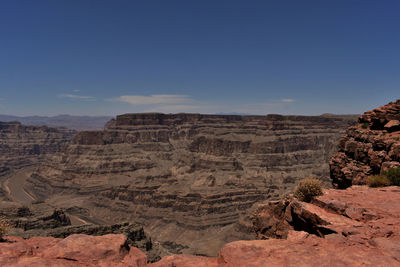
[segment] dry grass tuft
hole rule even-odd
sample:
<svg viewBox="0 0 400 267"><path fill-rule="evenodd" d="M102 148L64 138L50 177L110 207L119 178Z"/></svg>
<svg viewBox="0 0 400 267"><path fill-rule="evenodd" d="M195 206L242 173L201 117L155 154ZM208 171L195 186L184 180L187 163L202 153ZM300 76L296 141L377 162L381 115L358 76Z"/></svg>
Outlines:
<svg viewBox="0 0 400 267"><path fill-rule="evenodd" d="M310 202L314 197L318 196L323 195L322 186L321 182L318 179L310 177L300 181L294 192L294 197L295 197L301 201L308 202Z"/></svg>

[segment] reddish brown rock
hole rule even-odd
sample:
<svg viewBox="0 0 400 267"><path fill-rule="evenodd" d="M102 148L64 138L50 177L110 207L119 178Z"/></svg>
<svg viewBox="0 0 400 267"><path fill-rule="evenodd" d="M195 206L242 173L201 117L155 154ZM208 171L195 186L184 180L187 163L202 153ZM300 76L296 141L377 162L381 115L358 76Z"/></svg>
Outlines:
<svg viewBox="0 0 400 267"><path fill-rule="evenodd" d="M385 123L384 128L390 132L396 131L400 130L400 121L398 120L393 120L389 121L386 125Z"/></svg>
<svg viewBox="0 0 400 267"><path fill-rule="evenodd" d="M211 258L189 255L170 255L172 256L167 256L157 263L151 264L148 266L155 267L215 267L219 266L219 265L216 258Z"/></svg>
<svg viewBox="0 0 400 267"><path fill-rule="evenodd" d="M400 200L400 188L394 187L375 189L364 186L354 186L345 190L325 190L324 195L316 198L312 203L305 203L289 197L283 200L258 205L254 214L254 228L260 238L271 238L267 240L239 241L230 243L221 248L216 263L213 258L207 258L183 255L166 257L152 266L231 266L327 266L400 266L400 208L397 204ZM287 239L276 239L271 237L285 238Z"/></svg>
<svg viewBox="0 0 400 267"><path fill-rule="evenodd" d="M369 175L378 174L389 168L400 166L400 121L400 99L377 109L365 113L359 119L359 124L348 129L345 136L339 141L339 152L330 159L330 176L334 187L342 189L350 186L353 184L366 184L366 179Z"/></svg>
<svg viewBox="0 0 400 267"><path fill-rule="evenodd" d="M398 266L400 262L394 258L386 255L375 248L356 244L346 244L346 242L336 239L323 239L313 236L309 236L308 238L294 242L290 240L279 240L273 239L269 240L239 241L228 244L222 248L219 254L218 259L219 266L239 267L244 266L252 266L256 267L267 266Z"/></svg>
<svg viewBox="0 0 400 267"><path fill-rule="evenodd" d="M127 246L125 235L111 235L99 236L77 235L72 235L64 239L60 239L49 237L36 237L25 240L14 237L7 237L8 242L0 243L0 265L3 266L130 266L135 267L146 266L147 262L147 256L137 248Z"/></svg>

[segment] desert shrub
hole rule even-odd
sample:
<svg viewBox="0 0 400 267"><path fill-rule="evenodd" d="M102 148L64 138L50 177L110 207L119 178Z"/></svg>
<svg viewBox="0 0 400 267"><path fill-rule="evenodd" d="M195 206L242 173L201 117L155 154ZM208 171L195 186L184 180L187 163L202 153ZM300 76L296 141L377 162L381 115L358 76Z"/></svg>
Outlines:
<svg viewBox="0 0 400 267"><path fill-rule="evenodd" d="M368 123L364 123L360 126L364 129L365 129L369 128L369 124Z"/></svg>
<svg viewBox="0 0 400 267"><path fill-rule="evenodd" d="M9 225L5 218L1 216L0 217L0 241L1 241L3 237L6 233L9 227Z"/></svg>
<svg viewBox="0 0 400 267"><path fill-rule="evenodd" d="M389 181L391 185L393 185L400 186L400 168L391 168L384 172L383 171L383 175L385 175Z"/></svg>
<svg viewBox="0 0 400 267"><path fill-rule="evenodd" d="M310 177L300 181L294 192L294 197L295 197L301 201L308 202L310 202L314 197L319 196L323 194L321 182L314 178Z"/></svg>
<svg viewBox="0 0 400 267"><path fill-rule="evenodd" d="M370 187L380 187L389 186L390 184L390 182L388 178L384 175L372 175L367 178L367 185Z"/></svg>

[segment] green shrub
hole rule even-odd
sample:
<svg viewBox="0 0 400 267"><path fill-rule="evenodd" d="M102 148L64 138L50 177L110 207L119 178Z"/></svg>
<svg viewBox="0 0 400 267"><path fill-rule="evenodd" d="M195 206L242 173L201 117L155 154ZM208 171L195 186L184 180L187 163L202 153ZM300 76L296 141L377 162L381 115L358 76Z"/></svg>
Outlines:
<svg viewBox="0 0 400 267"><path fill-rule="evenodd" d="M383 175L385 175L389 181L391 185L393 185L400 186L400 168L391 168L384 172L383 171Z"/></svg>
<svg viewBox="0 0 400 267"><path fill-rule="evenodd" d="M323 194L321 182L314 178L310 177L300 181L294 192L294 197L295 197L301 201L308 202L310 202L314 197L319 196Z"/></svg>
<svg viewBox="0 0 400 267"><path fill-rule="evenodd" d="M367 178L367 185L370 187L380 187L389 186L390 184L390 182L388 178L384 175L372 175Z"/></svg>
<svg viewBox="0 0 400 267"><path fill-rule="evenodd" d="M3 237L6 233L9 227L9 225L5 218L1 216L0 217L0 241L1 241Z"/></svg>
<svg viewBox="0 0 400 267"><path fill-rule="evenodd" d="M369 128L369 124L368 123L364 123L360 126L364 129L365 129Z"/></svg>

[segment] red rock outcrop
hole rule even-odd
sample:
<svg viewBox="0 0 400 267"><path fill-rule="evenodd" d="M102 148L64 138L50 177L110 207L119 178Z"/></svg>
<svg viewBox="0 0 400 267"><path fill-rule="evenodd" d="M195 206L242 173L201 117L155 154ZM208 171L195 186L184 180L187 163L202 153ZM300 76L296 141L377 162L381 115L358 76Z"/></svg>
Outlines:
<svg viewBox="0 0 400 267"><path fill-rule="evenodd" d="M63 239L59 239L50 237L35 237L25 240L21 238L11 237L6 237L7 242L0 242L0 265L4 266L99 266L109 267L120 266L141 267L147 265L147 257L143 252L136 248L128 246L125 235L116 235L92 236L76 234Z"/></svg>
<svg viewBox="0 0 400 267"><path fill-rule="evenodd" d="M166 257L151 266L162 267L213 266L217 267L228 266L232 267L247 266L369 266L400 266L400 206L395 204L400 202L400 188L394 187L375 189L364 186L356 186L343 190L325 190L324 195L316 198L310 203L300 202L292 198L287 198L280 202L275 202L259 205L254 214L254 224L255 230L260 238L271 238L267 240L239 241L230 243L224 246L220 251L217 258L205 258L186 255L175 255ZM283 237L287 239L275 239Z"/></svg>
<svg viewBox="0 0 400 267"><path fill-rule="evenodd" d="M348 129L345 136L339 142L339 152L330 159L330 174L333 186L341 189L346 188L354 184L365 184L367 176L380 173L389 168L396 167L400 167L400 104L400 100L395 101L384 106L365 113L359 119L359 124Z"/></svg>

